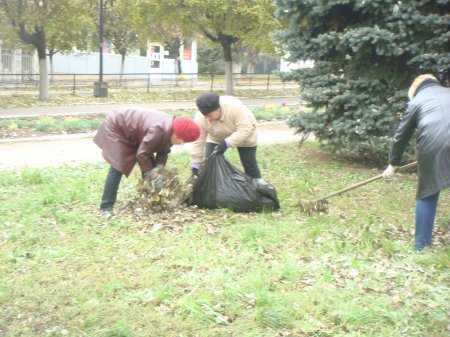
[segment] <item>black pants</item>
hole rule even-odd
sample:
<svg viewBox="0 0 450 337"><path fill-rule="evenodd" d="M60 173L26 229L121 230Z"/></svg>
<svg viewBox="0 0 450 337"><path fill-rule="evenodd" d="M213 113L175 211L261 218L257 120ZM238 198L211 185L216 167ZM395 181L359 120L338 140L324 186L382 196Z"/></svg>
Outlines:
<svg viewBox="0 0 450 337"><path fill-rule="evenodd" d="M117 194L120 183L122 177L122 173L111 166L107 176L102 197L101 201L100 210L111 210L116 202Z"/></svg>
<svg viewBox="0 0 450 337"><path fill-rule="evenodd" d="M261 178L261 174L256 160L256 152L257 146L253 147L237 147L238 151L242 165L246 174L253 178ZM214 149L217 144L206 142L205 152L206 158L212 153Z"/></svg>

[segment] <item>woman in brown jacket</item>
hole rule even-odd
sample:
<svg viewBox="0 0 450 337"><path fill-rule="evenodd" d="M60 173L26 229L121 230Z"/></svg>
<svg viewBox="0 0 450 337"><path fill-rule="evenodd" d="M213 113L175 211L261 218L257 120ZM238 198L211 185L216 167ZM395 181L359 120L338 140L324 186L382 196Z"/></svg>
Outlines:
<svg viewBox="0 0 450 337"><path fill-rule="evenodd" d="M159 181L162 179L157 172L156 167L165 165L172 145L195 141L200 135L200 128L190 117L174 117L156 110L150 110L130 108L110 112L96 134L94 141L102 150L103 157L111 166L107 177L100 207L102 211L111 211L116 200L117 193L122 175L129 176L136 162L138 163L144 179Z"/></svg>

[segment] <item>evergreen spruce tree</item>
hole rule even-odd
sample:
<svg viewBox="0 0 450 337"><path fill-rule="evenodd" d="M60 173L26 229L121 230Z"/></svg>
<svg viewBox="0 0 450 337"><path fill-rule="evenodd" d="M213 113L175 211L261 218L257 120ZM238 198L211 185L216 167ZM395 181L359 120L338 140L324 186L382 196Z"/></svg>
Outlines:
<svg viewBox="0 0 450 337"><path fill-rule="evenodd" d="M407 101L406 92L413 78L421 73L431 73L448 79L450 71L450 0L411 0L405 1L381 0L277 0L279 18L283 20L286 28L280 35L284 49L290 56L291 61L310 59L315 61L315 68L293 72L290 76L300 81L302 98L313 108L313 112L298 115L291 120L291 124L301 132L313 132L323 145L335 152L363 160L386 160L391 132L406 106Z"/></svg>

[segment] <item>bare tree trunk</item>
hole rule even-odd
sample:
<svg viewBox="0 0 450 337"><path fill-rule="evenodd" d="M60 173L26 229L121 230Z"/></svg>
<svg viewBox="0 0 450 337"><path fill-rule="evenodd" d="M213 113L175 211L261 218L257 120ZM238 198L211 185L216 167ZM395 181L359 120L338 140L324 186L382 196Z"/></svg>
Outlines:
<svg viewBox="0 0 450 337"><path fill-rule="evenodd" d="M233 36L220 33L216 36L203 28L203 32L211 41L221 44L223 52L225 67L226 90L226 94L233 95L234 90L233 77L232 47L233 43L236 43L239 39Z"/></svg>
<svg viewBox="0 0 450 337"><path fill-rule="evenodd" d="M233 95L234 90L233 79L233 68L231 44L229 41L223 41L221 42L222 46L224 55L225 66L226 94L229 95Z"/></svg>
<svg viewBox="0 0 450 337"><path fill-rule="evenodd" d="M46 49L45 46L40 46L36 49L38 49L39 67L39 100L43 101L47 101L49 97L49 85L47 61Z"/></svg>
<svg viewBox="0 0 450 337"><path fill-rule="evenodd" d="M125 63L125 59L126 55L125 53L121 53L121 64L120 73L120 77L119 82L121 86L123 78Z"/></svg>
<svg viewBox="0 0 450 337"><path fill-rule="evenodd" d="M182 40L178 37L175 37L175 38L171 40L168 43L169 52L175 60L175 73L179 75L179 74L183 73L182 72L181 58L180 49L183 44Z"/></svg>
<svg viewBox="0 0 450 337"><path fill-rule="evenodd" d="M182 66L181 61L179 57L177 57L175 61L176 63L176 68L177 74L181 74L182 72Z"/></svg>
<svg viewBox="0 0 450 337"><path fill-rule="evenodd" d="M53 59L54 53L50 52L48 56L49 56L50 70L50 75L49 79L50 83L53 82L53 76L54 70Z"/></svg>
<svg viewBox="0 0 450 337"><path fill-rule="evenodd" d="M49 97L49 86L48 79L47 62L46 58L42 59L39 59L39 100L43 101L47 101Z"/></svg>
<svg viewBox="0 0 450 337"><path fill-rule="evenodd" d="M233 83L233 79L232 62L230 61L225 61L225 68L226 88L226 94L229 95L233 95L234 87Z"/></svg>
<svg viewBox="0 0 450 337"><path fill-rule="evenodd" d="M35 31L33 33L29 33L26 29L25 24L21 24L16 27L20 38L24 43L33 45L36 49L38 54L39 62L39 99L42 101L47 101L49 97L49 84L48 80L47 57L47 46L45 33L42 27L35 27Z"/></svg>
<svg viewBox="0 0 450 337"><path fill-rule="evenodd" d="M247 67L247 74L254 74L255 72L255 63L253 62L248 62Z"/></svg>

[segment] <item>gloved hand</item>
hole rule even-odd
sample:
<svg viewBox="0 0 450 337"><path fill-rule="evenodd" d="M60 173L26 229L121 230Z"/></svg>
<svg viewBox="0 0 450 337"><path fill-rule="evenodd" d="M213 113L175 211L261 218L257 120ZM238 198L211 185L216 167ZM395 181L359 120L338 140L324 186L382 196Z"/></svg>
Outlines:
<svg viewBox="0 0 450 337"><path fill-rule="evenodd" d="M396 167L390 164L389 164L385 170L384 170L382 174L383 178L387 178L393 176L395 172L396 168Z"/></svg>
<svg viewBox="0 0 450 337"><path fill-rule="evenodd" d="M226 151L228 147L226 142L224 139L221 143L216 146L214 152L218 154L222 154Z"/></svg>
<svg viewBox="0 0 450 337"><path fill-rule="evenodd" d="M195 185L196 182L198 178L198 176L193 174L187 179L186 184L187 185L193 185L191 186Z"/></svg>
<svg viewBox="0 0 450 337"><path fill-rule="evenodd" d="M157 167L154 168L148 171L144 172L143 177L144 180L148 180L156 189L162 189L164 184L164 177L160 172L161 168L157 166Z"/></svg>

